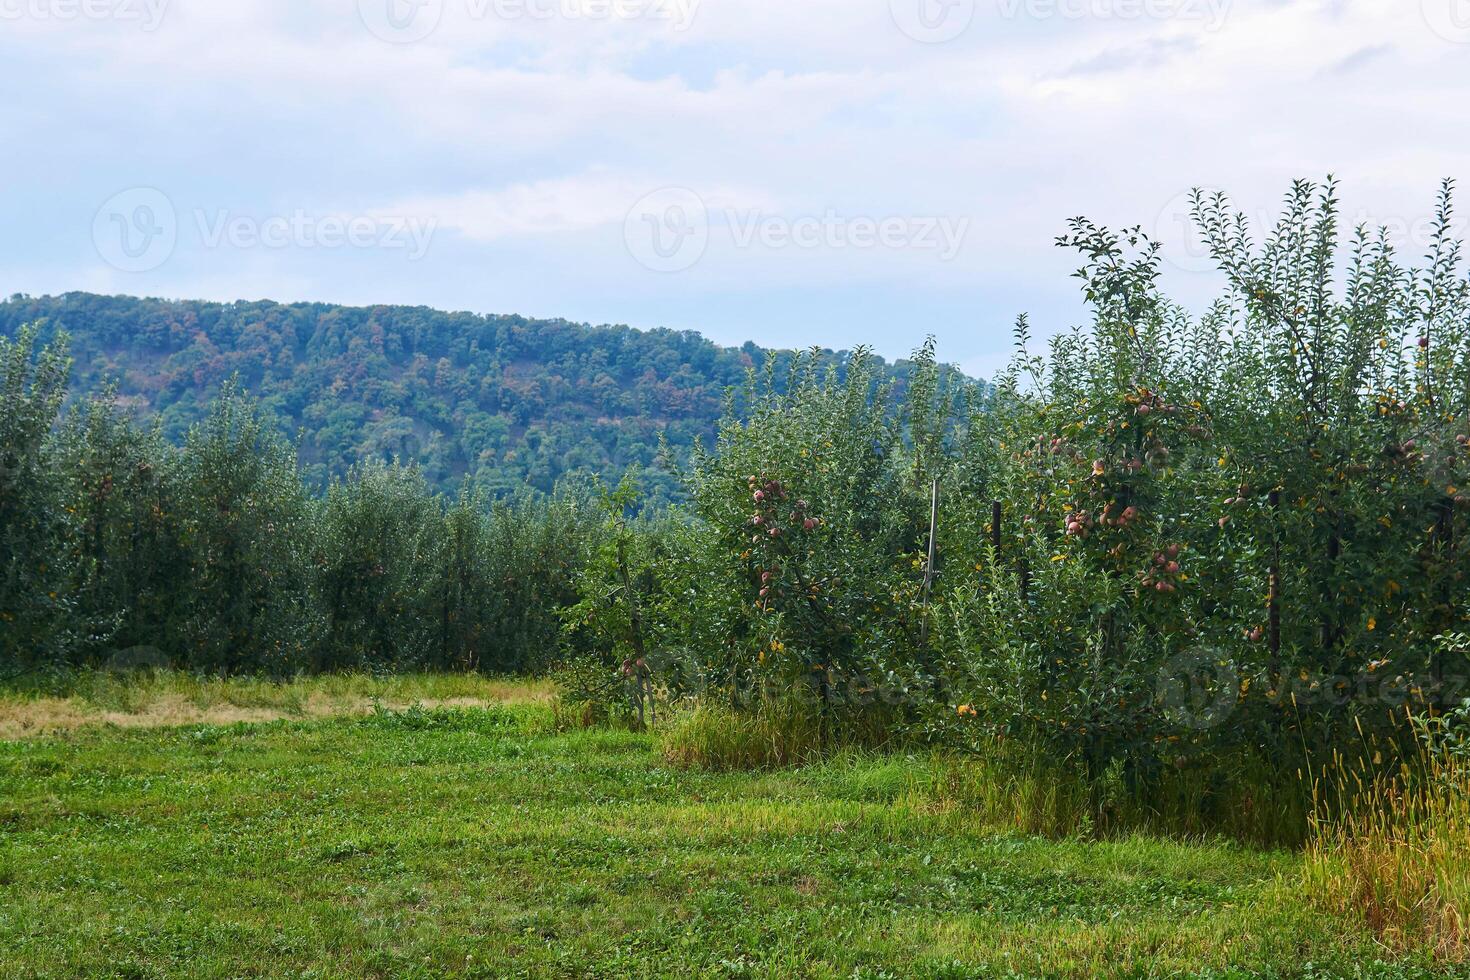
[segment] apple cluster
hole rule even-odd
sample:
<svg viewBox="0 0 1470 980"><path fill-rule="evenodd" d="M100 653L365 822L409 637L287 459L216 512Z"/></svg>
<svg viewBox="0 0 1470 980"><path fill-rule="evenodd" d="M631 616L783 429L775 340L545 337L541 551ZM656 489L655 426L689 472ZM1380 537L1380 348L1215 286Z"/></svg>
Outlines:
<svg viewBox="0 0 1470 980"><path fill-rule="evenodd" d="M1142 587L1146 590L1150 589L1162 593L1173 593L1182 579L1182 570L1178 559L1183 548L1177 544L1171 544L1154 554L1151 567L1140 574Z"/></svg>
<svg viewBox="0 0 1470 980"><path fill-rule="evenodd" d="M821 520L810 513L810 506L806 500L798 499L789 503L790 495L787 489L779 480L762 478L752 475L746 479L755 509L749 521L753 531L750 542L754 545L774 545L786 534L814 530L820 526ZM759 570L759 596L762 606L770 599L778 584L780 569L774 560Z"/></svg>

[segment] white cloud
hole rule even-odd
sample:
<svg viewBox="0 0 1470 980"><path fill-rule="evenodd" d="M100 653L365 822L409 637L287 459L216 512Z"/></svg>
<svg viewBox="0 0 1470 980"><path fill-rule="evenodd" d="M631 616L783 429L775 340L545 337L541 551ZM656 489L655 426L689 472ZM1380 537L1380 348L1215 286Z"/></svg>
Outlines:
<svg viewBox="0 0 1470 980"><path fill-rule="evenodd" d="M379 210L383 213L417 215L434 219L441 229L453 231L476 243L568 234L623 224L630 210L644 195L673 183L652 177L635 178L594 172L582 176L517 183L499 189L478 189L451 195L406 198ZM701 195L711 207L771 206L756 195L729 188L708 189Z"/></svg>
<svg viewBox="0 0 1470 980"><path fill-rule="evenodd" d="M246 294L274 282L298 296L357 296L370 289L429 303L513 311L565 302L571 314L736 331L777 343L799 326L833 345L889 331L891 354L931 329L971 363L990 363L1009 347L1003 327L1020 308L1038 311L1038 331L1062 327L1075 310L1068 258L1050 244L1069 216L1085 213L1112 224L1166 224L1169 204L1195 183L1226 187L1250 213L1270 213L1292 177L1339 174L1349 199L1345 211L1413 220L1432 206L1436 182L1465 164L1470 139L1458 124L1470 71L1470 47L1437 34L1418 0L1235 0L1218 23L1198 17L1099 16L1097 12L1181 9L1156 0L1019 0L976 4L973 23L948 44L924 44L902 33L887 0L700 0L685 30L664 18L475 17L480 0L444 0L439 26L419 43L389 44L365 28L357 0L170 2L152 32L119 21L71 23L25 17L0 24L0 82L26 100L0 119L6 141L23 155L0 190L0 221L25 221L26 235L0 247L4 286L35 291L94 279L76 268L96 206L123 186L161 187L182 209L422 214L438 219L440 234L421 265L376 264L368 278L347 262L301 262L289 255L238 261L182 253L153 278L125 279L113 289ZM946 263L920 251L727 248L717 233L704 260L683 275L650 277L630 262L619 231L632 202L663 186L691 187L717 211L756 208L790 221L835 212L850 217L933 216L971 223L964 248ZM895 324L891 308L930 309L939 290L950 321ZM503 272L480 295L466 270L483 267L492 251ZM1169 279L1191 299L1207 295L1207 281L1180 268ZM884 290L882 304L852 286ZM808 286L812 303L790 300Z"/></svg>

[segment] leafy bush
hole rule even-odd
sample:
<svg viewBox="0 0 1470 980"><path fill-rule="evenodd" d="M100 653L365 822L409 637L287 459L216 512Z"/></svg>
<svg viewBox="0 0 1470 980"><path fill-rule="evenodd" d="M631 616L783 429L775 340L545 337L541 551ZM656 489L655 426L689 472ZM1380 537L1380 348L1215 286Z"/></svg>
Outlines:
<svg viewBox="0 0 1470 980"><path fill-rule="evenodd" d="M442 651L441 617L435 617L437 571L442 564L439 510L416 469L373 463L360 468L329 490L323 511L319 584L329 619L320 668L387 668L397 663L424 666Z"/></svg>
<svg viewBox="0 0 1470 980"><path fill-rule="evenodd" d="M784 388L752 377L748 397L754 406L747 420L727 418L714 451L697 455L692 477L693 511L707 529L707 547L724 572L716 579L739 599L737 613L716 599L725 628L721 682L735 704L757 705L793 691L813 693L824 718L881 726L894 705L934 682L917 650L921 627L916 561L929 508L903 458L901 434L885 386L879 385L865 350L858 350L844 365L822 367L815 357L798 362ZM879 694L894 692L887 704Z"/></svg>
<svg viewBox="0 0 1470 980"><path fill-rule="evenodd" d="M230 384L179 448L169 444L158 429L141 430L108 392L80 404L59 421L68 365L64 340L36 351L34 329L12 341L0 339L7 397L0 409L0 536L4 543L0 603L0 677L94 666L120 670L171 667L215 673L258 673L278 677L308 670L429 668L512 672L538 669L556 657L561 608L577 600L575 586L595 526L578 490L492 503L469 492L450 505L432 493L416 469L369 462L317 500L301 480L294 448L279 437L265 409Z"/></svg>
<svg viewBox="0 0 1470 980"><path fill-rule="evenodd" d="M307 665L320 640L324 622L312 596L313 504L298 476L293 448L277 435L260 407L231 385L214 405L205 421L194 427L170 465L178 482L176 529L187 566L187 586L178 589L177 608L167 616L166 643L186 665L199 670L287 675Z"/></svg>
<svg viewBox="0 0 1470 980"><path fill-rule="evenodd" d="M167 666L168 659L160 649L183 636L181 596L190 588L191 553L181 520L185 517L178 493L179 474L157 428L144 431L134 424L109 391L73 408L56 433L50 456L60 481L56 490L63 512L68 515L73 562L67 590L72 600L70 618L79 632L70 657L119 670Z"/></svg>
<svg viewBox="0 0 1470 980"><path fill-rule="evenodd" d="M0 337L0 502L0 656L0 671L12 674L65 661L76 636L69 615L72 603L66 588L72 559L66 547L70 518L60 503L59 476L45 455L48 435L64 398L69 363L66 338L35 352L36 328L26 328L13 339Z"/></svg>
<svg viewBox="0 0 1470 980"><path fill-rule="evenodd" d="M1230 288L1202 319L1192 319L1157 292L1158 248L1135 231L1119 235L1079 219L1060 243L1084 256L1079 276L1094 315L1090 328L1057 337L1046 359L1028 354L1023 320L1020 353L982 409L973 414L956 464L960 496L948 533L943 636L951 699L931 712L928 731L944 738L1016 737L1079 762L1094 782L1121 766L1124 787L1138 799L1156 798L1177 771L1297 771L1354 739L1359 728L1384 731L1388 705L1407 703L1416 714L1446 707L1470 662L1435 645L1434 636L1466 622L1469 565L1460 554L1470 468L1470 313L1465 282L1454 278L1459 246L1447 239L1451 201L1446 187L1427 269L1400 267L1383 237L1359 230L1351 240L1341 294L1332 282L1339 237L1335 188L1301 183L1288 195L1285 214L1260 245L1224 199L1198 197L1195 211ZM1216 801L1245 788L1219 786Z"/></svg>

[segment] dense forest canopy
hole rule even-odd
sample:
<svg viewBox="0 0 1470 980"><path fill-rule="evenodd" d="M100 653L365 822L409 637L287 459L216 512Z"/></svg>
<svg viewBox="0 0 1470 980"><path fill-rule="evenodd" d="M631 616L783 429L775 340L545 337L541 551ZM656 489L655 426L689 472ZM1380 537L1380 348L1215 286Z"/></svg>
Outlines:
<svg viewBox="0 0 1470 980"><path fill-rule="evenodd" d="M681 459L697 439L713 438L726 393L767 360L768 352L752 343L726 349L690 331L650 330L395 306L355 307L310 303L180 301L71 293L53 297L14 296L0 304L0 336L13 336L24 323L46 321L44 338L61 329L71 334L74 397L115 385L120 400L141 417L157 417L168 440L178 442L232 375L268 407L289 437L300 435L299 453L307 481L318 488L366 458L415 462L438 489L453 490L467 477L493 495L528 486L550 492L560 475L585 470L612 478L634 463L649 470L644 483L657 497L676 492L677 480L659 468L660 439ZM913 367L902 360L881 370L902 387ZM775 377L784 379L792 352L778 350ZM847 353L825 355L845 363Z"/></svg>

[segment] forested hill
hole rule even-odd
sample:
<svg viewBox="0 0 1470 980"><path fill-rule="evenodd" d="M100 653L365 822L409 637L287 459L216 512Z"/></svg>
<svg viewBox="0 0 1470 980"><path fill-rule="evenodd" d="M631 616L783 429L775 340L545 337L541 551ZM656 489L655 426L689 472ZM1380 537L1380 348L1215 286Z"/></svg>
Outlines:
<svg viewBox="0 0 1470 980"><path fill-rule="evenodd" d="M749 342L739 349L719 346L694 333L445 312L419 307L351 307L312 303L172 301L73 293L55 297L14 296L0 304L0 334L11 335L22 325L39 319L70 334L74 359L73 396L116 384L119 395L144 418L155 414L175 441L200 417L222 384L233 375L273 410L289 436L301 435L301 459L309 480L319 484L369 457L416 459L436 486L453 491L468 474L494 493L528 485L545 490L569 470L588 470L615 477L630 464L655 465L660 435L679 453L714 434L727 388L742 382L749 367L764 365L767 351ZM669 474L649 472L646 490L671 490ZM901 386L912 365L902 361L885 369Z"/></svg>

